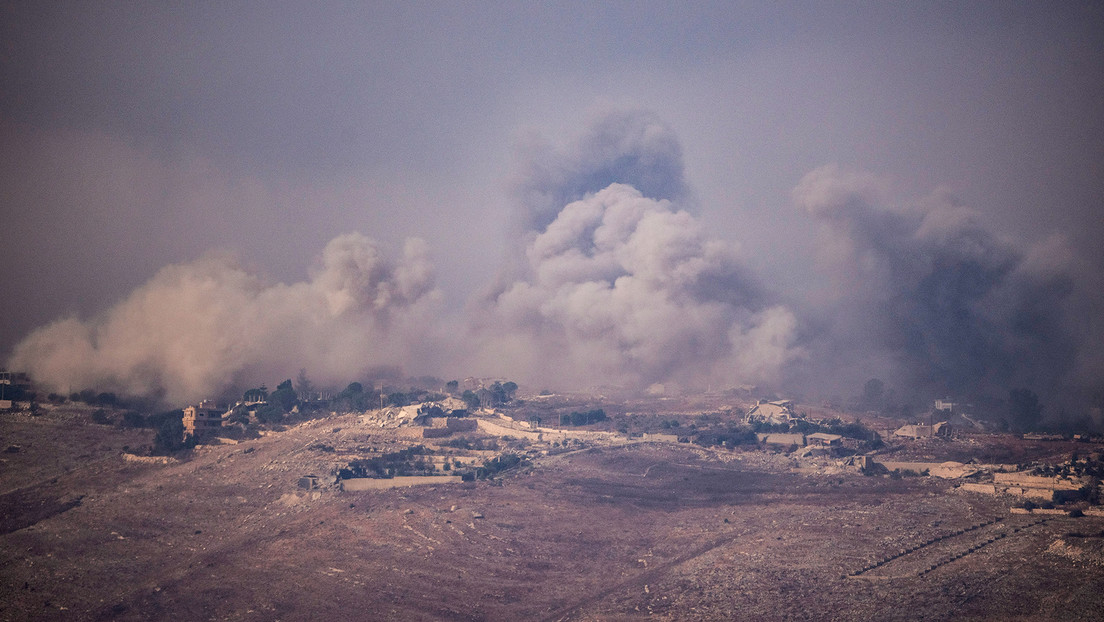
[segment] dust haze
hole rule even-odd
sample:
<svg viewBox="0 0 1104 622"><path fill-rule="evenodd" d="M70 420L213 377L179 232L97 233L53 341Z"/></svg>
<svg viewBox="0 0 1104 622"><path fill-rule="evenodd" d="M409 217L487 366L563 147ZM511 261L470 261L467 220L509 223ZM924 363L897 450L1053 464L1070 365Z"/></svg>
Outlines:
<svg viewBox="0 0 1104 622"><path fill-rule="evenodd" d="M1071 387L1084 388L1086 347L1071 319L1080 293L1072 257L1060 238L1029 247L981 226L971 210L940 189L911 203L897 204L886 183L871 174L830 164L804 174L793 189L793 204L821 227L815 266L836 292L828 304L814 308L786 303L800 297L757 275L741 260L740 246L710 234L688 203L680 146L672 130L652 112L617 110L599 117L568 144L519 147L510 243L501 266L459 311L444 304L435 278L434 251L421 239L409 239L396 249L356 232L339 235L324 247L308 280L285 285L218 252L165 268L106 312L93 318L66 317L37 329L17 346L9 364L57 390L98 385L124 393L187 401L306 370L316 382L337 387L379 366L397 366L410 375L494 374L541 386L705 389L749 386L804 392L848 390L869 377L882 377L910 395L994 395L1024 385L1049 396Z"/></svg>
<svg viewBox="0 0 1104 622"><path fill-rule="evenodd" d="M846 400L872 378L882 379L900 403L925 404L935 396L1001 400L1018 387L1038 392L1051 414L1101 405L1104 358L1102 220L1104 17L1095 2L1062 4L928 6L796 3L791 10L735 4L570 7L504 3L474 7L320 5L308 11L292 6L154 7L134 12L114 3L46 8L11 5L0 22L0 202L4 215L0 263L7 266L0 338L5 363L58 392L96 388L186 402L292 377L302 368L317 385L338 389L384 365L411 376L506 377L541 388L611 386L676 392L753 386L759 393Z"/></svg>

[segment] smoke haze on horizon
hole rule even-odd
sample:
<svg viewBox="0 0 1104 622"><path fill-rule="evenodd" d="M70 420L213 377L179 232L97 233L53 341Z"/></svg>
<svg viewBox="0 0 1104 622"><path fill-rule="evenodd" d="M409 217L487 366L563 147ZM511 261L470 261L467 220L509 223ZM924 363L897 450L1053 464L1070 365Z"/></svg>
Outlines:
<svg viewBox="0 0 1104 622"><path fill-rule="evenodd" d="M11 5L1 33L11 44L0 62L0 201L5 207L6 323L0 347L11 352L8 364L62 390L90 385L186 401L307 371L316 384L342 385L386 365L411 374L500 376L557 387L670 385L691 388L752 384L813 395L852 394L871 376L912 395L1002 394L1022 385L1051 398L1069 390L1104 391L1103 250L1104 142L1104 15L1094 4L951 7L797 3L793 12L706 3L681 12L659 5L438 7L322 5L303 14L282 5L132 10L109 3L34 11Z"/></svg>

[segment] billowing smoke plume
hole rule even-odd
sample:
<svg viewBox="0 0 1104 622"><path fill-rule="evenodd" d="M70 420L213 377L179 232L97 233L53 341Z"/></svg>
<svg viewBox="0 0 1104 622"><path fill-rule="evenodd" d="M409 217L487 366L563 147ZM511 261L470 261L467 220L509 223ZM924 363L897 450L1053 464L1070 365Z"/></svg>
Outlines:
<svg viewBox="0 0 1104 622"><path fill-rule="evenodd" d="M338 384L364 378L366 368L398 365L410 373L494 374L548 386L591 386L608 383L636 387L672 381L685 387L771 381L799 352L792 346L797 320L786 308L775 305L738 263L731 248L707 237L694 217L671 202L685 196L680 148L671 131L648 113L616 112L599 118L580 139L563 149L530 146L517 178L516 240L497 282L469 308L476 311L467 340L444 328L424 243L409 241L399 262L388 261L371 241L355 233L338 237L325 248L319 269L308 282L270 285L224 256L209 256L189 264L167 267L104 316L91 320L65 319L37 330L18 346L11 366L29 371L37 380L61 390L95 387L130 393L162 395L171 403L219 394L220 390L292 376L303 367L317 384Z"/></svg>
<svg viewBox="0 0 1104 622"><path fill-rule="evenodd" d="M556 219L526 247L526 275L497 297L489 311L489 343L527 376L586 386L601 382L640 387L663 381L702 386L712 382L732 384L773 380L796 352L792 348L796 319L784 308L765 304L759 291L742 272L730 250L721 243L707 238L695 218L666 201L650 199L628 185L614 184L597 193L567 205Z"/></svg>
<svg viewBox="0 0 1104 622"><path fill-rule="evenodd" d="M885 189L875 177L827 165L806 175L794 192L796 202L824 225L822 250L837 292L831 326L816 352L816 359L859 366L865 360L868 377L896 377L897 382L924 390L927 394L976 395L1006 395L1010 387L1030 387L1039 392L1053 392L1067 377L1076 358L1077 345L1069 330L1068 314L1073 282L1069 268L1070 254L1056 238L1035 248L1021 248L981 227L972 213L941 191L906 210L880 207Z"/></svg>
<svg viewBox="0 0 1104 622"><path fill-rule="evenodd" d="M669 381L682 386L727 386L775 381L786 364L801 354L793 345L797 322L790 310L770 303L770 298L738 262L733 249L705 234L695 217L671 202L685 196L680 148L671 131L648 113L621 112L599 119L580 139L561 151L545 145L531 150L518 183L522 246L513 253L503 274L477 315L483 360L499 359L527 380L581 387L605 383L638 388Z"/></svg>
<svg viewBox="0 0 1104 622"><path fill-rule="evenodd" d="M103 316L92 320L64 319L36 330L17 346L11 365L29 371L35 380L57 391L93 387L136 395L158 395L173 403L214 396L224 389L290 377L303 367L319 382L347 382L373 365L422 365L434 331L437 294L425 243L408 239L399 261L389 261L367 237L354 233L338 236L325 247L319 267L310 280L289 285L266 283L226 255L209 255L191 263L166 267Z"/></svg>
<svg viewBox="0 0 1104 622"><path fill-rule="evenodd" d="M583 134L571 144L561 147L549 144L534 136L522 147L514 182L514 189L519 208L517 222L521 233L541 231L550 224L567 204L603 189L613 183L627 184L639 190L644 196L660 199L678 200L688 194L683 174L681 146L673 131L652 113L636 110L612 110L598 115Z"/></svg>
<svg viewBox="0 0 1104 622"><path fill-rule="evenodd" d="M941 192L905 209L886 209L883 184L872 176L825 166L806 175L793 193L797 204L823 225L823 256L834 295L795 312L745 270L732 246L710 236L687 208L681 151L672 131L648 113L616 112L599 118L580 138L562 147L531 143L517 170L515 227L502 272L468 307L469 317L447 330L425 243L408 241L399 260L389 260L373 242L356 233L331 240L310 280L289 285L269 283L222 254L166 268L103 316L89 320L63 319L35 331L19 345L9 365L58 390L89 388L161 396L174 403L217 395L223 390L292 377L303 367L317 384L334 385L365 379L368 368L397 365L410 374L502 375L527 384L569 388L613 384L633 389L666 382L685 387L783 384L783 390L854 388L873 376L927 399L942 392L956 397L1028 386L1045 397L1077 376L1104 368L1100 355L1078 342L1072 318L1089 316L1098 304L1080 308L1070 255L1059 238L1026 249L983 229L969 211Z"/></svg>

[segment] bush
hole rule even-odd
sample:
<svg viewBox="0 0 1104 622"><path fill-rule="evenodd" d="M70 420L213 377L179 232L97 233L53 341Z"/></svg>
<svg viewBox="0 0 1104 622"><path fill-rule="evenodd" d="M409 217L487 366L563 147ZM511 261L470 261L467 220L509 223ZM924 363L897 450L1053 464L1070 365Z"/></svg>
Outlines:
<svg viewBox="0 0 1104 622"><path fill-rule="evenodd" d="M280 408L282 413L290 412L298 402L298 396L293 388L291 380L289 379L280 383L275 391L268 396L268 405Z"/></svg>
<svg viewBox="0 0 1104 622"><path fill-rule="evenodd" d="M568 414L560 414L560 425L582 426L607 420L607 416L603 409L594 409L587 411L575 411Z"/></svg>
<svg viewBox="0 0 1104 622"><path fill-rule="evenodd" d="M483 466L476 469L475 476L479 479L488 479L501 472L519 466L524 466L529 464L529 462L517 454L510 453L506 453L491 460L485 461Z"/></svg>
<svg viewBox="0 0 1104 622"><path fill-rule="evenodd" d="M260 422L268 424L278 424L283 420L285 412L278 406L270 402L260 406L256 411L256 417Z"/></svg>
<svg viewBox="0 0 1104 622"><path fill-rule="evenodd" d="M448 440L443 445L452 448L470 450L497 450L499 447L498 440L491 438L456 437Z"/></svg>
<svg viewBox="0 0 1104 622"><path fill-rule="evenodd" d="M419 475L425 475L432 474L435 470L434 464L430 461L425 460L422 456L431 455L432 451L421 445L367 459L358 459L351 462L345 467L339 470L338 475L339 479L345 479L366 477L373 478L391 478L396 476Z"/></svg>
<svg viewBox="0 0 1104 622"><path fill-rule="evenodd" d="M704 431L699 433L694 440L695 444L703 446L718 446L733 447L741 445L750 445L758 443L758 438L755 431L751 427L742 426L716 431Z"/></svg>
<svg viewBox="0 0 1104 622"><path fill-rule="evenodd" d="M154 454L166 454L194 448L197 440L191 435L185 436L182 418L172 418L162 422L154 439Z"/></svg>
<svg viewBox="0 0 1104 622"><path fill-rule="evenodd" d="M474 410L479 408L481 404L480 399L472 390L465 390L463 393L461 398L470 409Z"/></svg>

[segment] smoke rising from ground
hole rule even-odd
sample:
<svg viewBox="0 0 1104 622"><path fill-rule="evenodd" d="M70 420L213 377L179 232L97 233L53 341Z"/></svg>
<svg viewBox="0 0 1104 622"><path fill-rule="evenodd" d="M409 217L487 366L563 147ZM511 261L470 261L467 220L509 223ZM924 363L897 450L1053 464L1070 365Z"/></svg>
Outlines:
<svg viewBox="0 0 1104 622"><path fill-rule="evenodd" d="M443 308L426 243L410 239L394 260L369 238L351 232L330 241L310 279L293 284L272 283L225 255L210 254L192 262L166 267L104 315L91 319L65 318L36 330L19 344L9 364L57 391L92 387L132 394L158 395L175 404L294 376L303 367L318 386L341 386L380 366L397 366L409 374L506 376L532 386L574 388L614 385L642 389L656 382L691 388L755 385L789 391L856 391L867 378L880 377L910 396L1005 394L1012 387L1030 387L1045 397L1072 383L1082 384L1102 367L1091 338L1081 344L1076 319L1097 306L1085 303L1073 256L1059 236L1025 248L987 229L974 214L942 189L908 207L893 207L887 183L869 174L826 165L805 175L792 194L797 207L822 226L820 261L832 295L811 303L802 292L777 292L748 271L732 244L710 234L688 209L681 150L673 131L650 113L618 111L598 117L578 138L561 146L530 140L522 149L514 180L514 226L503 266L460 314Z"/></svg>
<svg viewBox="0 0 1104 622"><path fill-rule="evenodd" d="M665 200L650 199L631 186L616 183L569 205L526 246L523 274L488 305L484 338L494 353L512 353L511 366L525 377L581 387L601 382L645 388L648 384L672 381L685 386L774 381L785 364L799 354L792 345L796 320L786 308L769 305L725 244L708 238L694 217Z"/></svg>
<svg viewBox="0 0 1104 622"><path fill-rule="evenodd" d="M514 216L521 233L537 233L547 227L567 204L599 191L614 183L630 185L649 198L676 200L688 194L684 178L681 146L674 132L654 114L637 110L609 110L597 114L582 134L569 144L561 146L550 144L534 134L519 149L518 163L513 182L518 209Z"/></svg>
<svg viewBox="0 0 1104 622"><path fill-rule="evenodd" d="M1023 386L1051 395L1070 377L1079 351L1069 316L1074 290L1071 255L1059 237L1033 247L1022 247L982 227L974 213L942 190L907 208L886 208L887 185L871 175L828 165L806 174L794 191L795 202L823 225L821 254L837 294L830 312L829 328L819 337L814 358L867 367L862 371L870 376L891 377L900 385L932 395L1006 395L1009 388Z"/></svg>
<svg viewBox="0 0 1104 622"><path fill-rule="evenodd" d="M707 235L696 218L678 205L690 194L684 176L681 146L673 131L652 113L636 110L616 110L599 113L578 137L560 146L532 137L521 147L514 178L514 241L499 276L473 313L475 351L481 368L502 361L521 379L553 386L586 387L604 384L641 388L657 383L697 387L776 382L786 364L802 354L793 344L798 321L787 308L772 303L769 294L737 260L735 249Z"/></svg>
<svg viewBox="0 0 1104 622"><path fill-rule="evenodd" d="M421 366L436 328L437 294L425 243L408 239L398 260L388 260L373 241L352 232L333 239L323 251L318 269L309 281L290 284L268 283L225 254L210 254L188 264L168 266L101 317L85 320L65 318L36 330L17 346L11 361L12 368L28 370L34 378L57 391L93 387L135 395L157 395L174 404L214 396L228 388L291 377L303 367L320 383L345 382L372 366L395 364Z"/></svg>
<svg viewBox="0 0 1104 622"><path fill-rule="evenodd" d="M163 395L168 401L193 400L236 386L277 381L303 367L317 384L338 384L362 378L367 368L383 365L399 366L409 373L495 374L550 386L588 387L608 383L638 388L665 381L687 386L772 382L801 351L793 346L798 320L788 309L775 303L738 262L733 248L706 235L697 219L671 201L686 196L680 147L671 130L649 113L616 111L600 117L576 140L565 147L528 145L518 167L515 240L494 286L471 304L469 320L448 317L439 303L425 243L408 241L400 260L388 261L374 242L355 233L337 237L323 251L320 267L309 281L289 285L267 283L226 256L212 254L191 263L167 267L99 319L66 318L35 331L18 346L11 364L56 389L102 387L127 393ZM466 334L443 327L467 324Z"/></svg>

